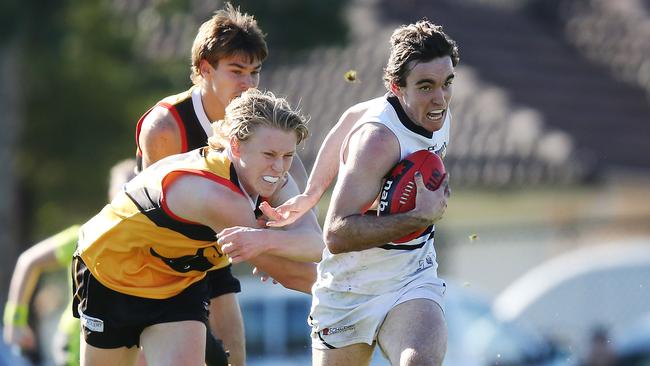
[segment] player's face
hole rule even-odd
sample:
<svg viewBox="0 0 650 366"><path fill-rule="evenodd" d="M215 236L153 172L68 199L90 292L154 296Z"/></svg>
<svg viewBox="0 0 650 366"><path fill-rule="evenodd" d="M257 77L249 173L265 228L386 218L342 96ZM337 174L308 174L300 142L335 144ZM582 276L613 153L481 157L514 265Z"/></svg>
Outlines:
<svg viewBox="0 0 650 366"><path fill-rule="evenodd" d="M402 87L393 87L392 90L398 98L407 115L413 122L431 132L442 129L452 96L452 84L454 76L454 70L450 56L445 56L426 62L420 62L414 61L409 65L411 70L406 79L406 85Z"/></svg>
<svg viewBox="0 0 650 366"><path fill-rule="evenodd" d="M204 81L203 87L207 93L210 101L216 103L224 110L231 100L237 97L250 88L256 88L259 83L259 76L262 65L260 61L251 61L247 55L232 55L219 60L216 68L208 63L205 67L211 69L206 73L202 73Z"/></svg>
<svg viewBox="0 0 650 366"><path fill-rule="evenodd" d="M272 195L276 189L284 184L284 178L292 162L297 143L297 136L295 132L282 130L277 128L263 126L257 128L253 134L248 140L238 143L236 147L232 147L233 155L238 158L238 174L241 182L249 194L258 194L265 197Z"/></svg>

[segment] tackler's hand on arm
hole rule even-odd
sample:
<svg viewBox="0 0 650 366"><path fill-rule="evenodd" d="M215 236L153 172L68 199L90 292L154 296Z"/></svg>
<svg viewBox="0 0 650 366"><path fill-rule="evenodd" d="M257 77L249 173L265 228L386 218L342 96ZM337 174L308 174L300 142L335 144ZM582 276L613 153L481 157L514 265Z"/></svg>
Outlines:
<svg viewBox="0 0 650 366"><path fill-rule="evenodd" d="M317 202L312 196L305 194L301 194L291 198L281 205L274 208L266 202L260 203L260 208L264 215L269 218L266 225L270 227L283 227L292 224L300 218L307 212L313 208Z"/></svg>

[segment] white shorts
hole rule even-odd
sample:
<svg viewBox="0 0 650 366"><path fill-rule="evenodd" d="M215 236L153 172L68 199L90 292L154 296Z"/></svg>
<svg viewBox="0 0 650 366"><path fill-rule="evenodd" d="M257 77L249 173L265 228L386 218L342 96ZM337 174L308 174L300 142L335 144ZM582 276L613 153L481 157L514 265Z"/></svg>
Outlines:
<svg viewBox="0 0 650 366"><path fill-rule="evenodd" d="M375 342L380 328L389 312L398 305L407 301L415 299L430 299L437 303L444 312L444 297L446 289L446 285L444 281L438 278L431 279L422 277L413 281L396 291L378 295L363 295L347 292L334 291L326 288L316 288L314 292L313 301L309 322L312 328L311 335L312 347L316 349L331 349L345 347L353 344L364 343L371 345Z"/></svg>

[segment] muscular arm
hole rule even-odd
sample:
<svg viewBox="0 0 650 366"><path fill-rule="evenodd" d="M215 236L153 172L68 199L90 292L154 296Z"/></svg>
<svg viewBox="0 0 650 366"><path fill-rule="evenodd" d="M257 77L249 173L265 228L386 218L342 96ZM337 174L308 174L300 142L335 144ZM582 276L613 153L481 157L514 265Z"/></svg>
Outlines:
<svg viewBox="0 0 650 366"><path fill-rule="evenodd" d="M166 199L168 207L177 215L185 219L203 224L212 228L216 233L230 227L236 227L259 228L248 200L240 194L202 177L190 175L184 175L176 180L167 188ZM315 264L310 262L298 262L270 254L263 253L249 260L250 263L267 273L279 282L285 287L309 293L315 277ZM198 196L196 192L202 192Z"/></svg>
<svg viewBox="0 0 650 366"><path fill-rule="evenodd" d="M313 198L315 205L333 181L337 174L341 146L343 145L345 138L361 116L367 109L363 103L352 107L344 112L337 123L327 135L320 149L312 170L304 193Z"/></svg>
<svg viewBox="0 0 650 366"><path fill-rule="evenodd" d="M182 145L180 129L172 115L167 109L160 107L155 107L145 118L142 124L138 141L140 149L142 153L142 161L143 169L164 158L170 155L177 154L182 152Z"/></svg>
<svg viewBox="0 0 650 366"><path fill-rule="evenodd" d="M298 184L299 188L304 190L304 192L289 199L282 205L274 209L267 208L262 211L272 219L268 226L278 227L288 225L298 219L316 205L326 190L327 190L337 174L340 153L340 149L346 137L354 125L367 109L366 105L363 103L354 106L345 111L337 123L328 134L322 144L306 185L306 187ZM290 171L292 175L294 171Z"/></svg>
<svg viewBox="0 0 650 366"><path fill-rule="evenodd" d="M266 254L251 259L248 262L287 288L302 292L307 294L311 294L311 288L316 280L316 264L312 262L298 262L272 255Z"/></svg>
<svg viewBox="0 0 650 366"><path fill-rule="evenodd" d="M271 229L266 229L271 233L281 233L287 238L290 234L293 240L284 242L280 240L271 241L270 253L297 260L304 261L319 262L321 259L324 243L322 235L322 231L314 211L310 210L294 223L283 228ZM299 193L299 188L293 180L291 175L289 175L287 184L272 197L268 200L270 205L275 205L283 202Z"/></svg>
<svg viewBox="0 0 650 366"><path fill-rule="evenodd" d="M310 211L295 223L284 228L274 229L263 228L259 229L244 227L233 227L225 229L218 234L220 244L225 253L229 255L234 263L252 259L260 254L264 253L304 262L316 262L320 261L324 244L322 238L322 233L314 213ZM286 184L268 201L272 204L283 202L299 192L295 183L289 174Z"/></svg>
<svg viewBox="0 0 650 366"><path fill-rule="evenodd" d="M325 225L325 242L331 253L339 253L369 249L397 239L413 231L430 225L441 217L447 204L443 188L436 191L430 191L425 188L421 178L416 180L417 187L416 207L409 212L386 216L362 215L363 211L373 203L381 188L384 176L399 160L399 144L395 135L384 126L373 124L366 124L352 134L347 146L346 161L341 167L330 205Z"/></svg>

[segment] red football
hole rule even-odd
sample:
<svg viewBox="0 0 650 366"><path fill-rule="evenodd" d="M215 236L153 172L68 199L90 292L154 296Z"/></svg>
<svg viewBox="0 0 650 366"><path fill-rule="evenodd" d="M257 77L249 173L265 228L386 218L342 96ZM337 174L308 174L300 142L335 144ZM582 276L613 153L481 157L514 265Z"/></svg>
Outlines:
<svg viewBox="0 0 650 366"><path fill-rule="evenodd" d="M431 190L436 190L441 184L446 172L441 158L433 152L426 150L419 150L407 156L392 169L388 175L381 191L377 213L381 216L410 211L415 207L416 197L416 186L414 178L414 174L419 171L427 188ZM393 242L398 243L402 243L407 242L416 238L424 232L427 228L423 228Z"/></svg>

